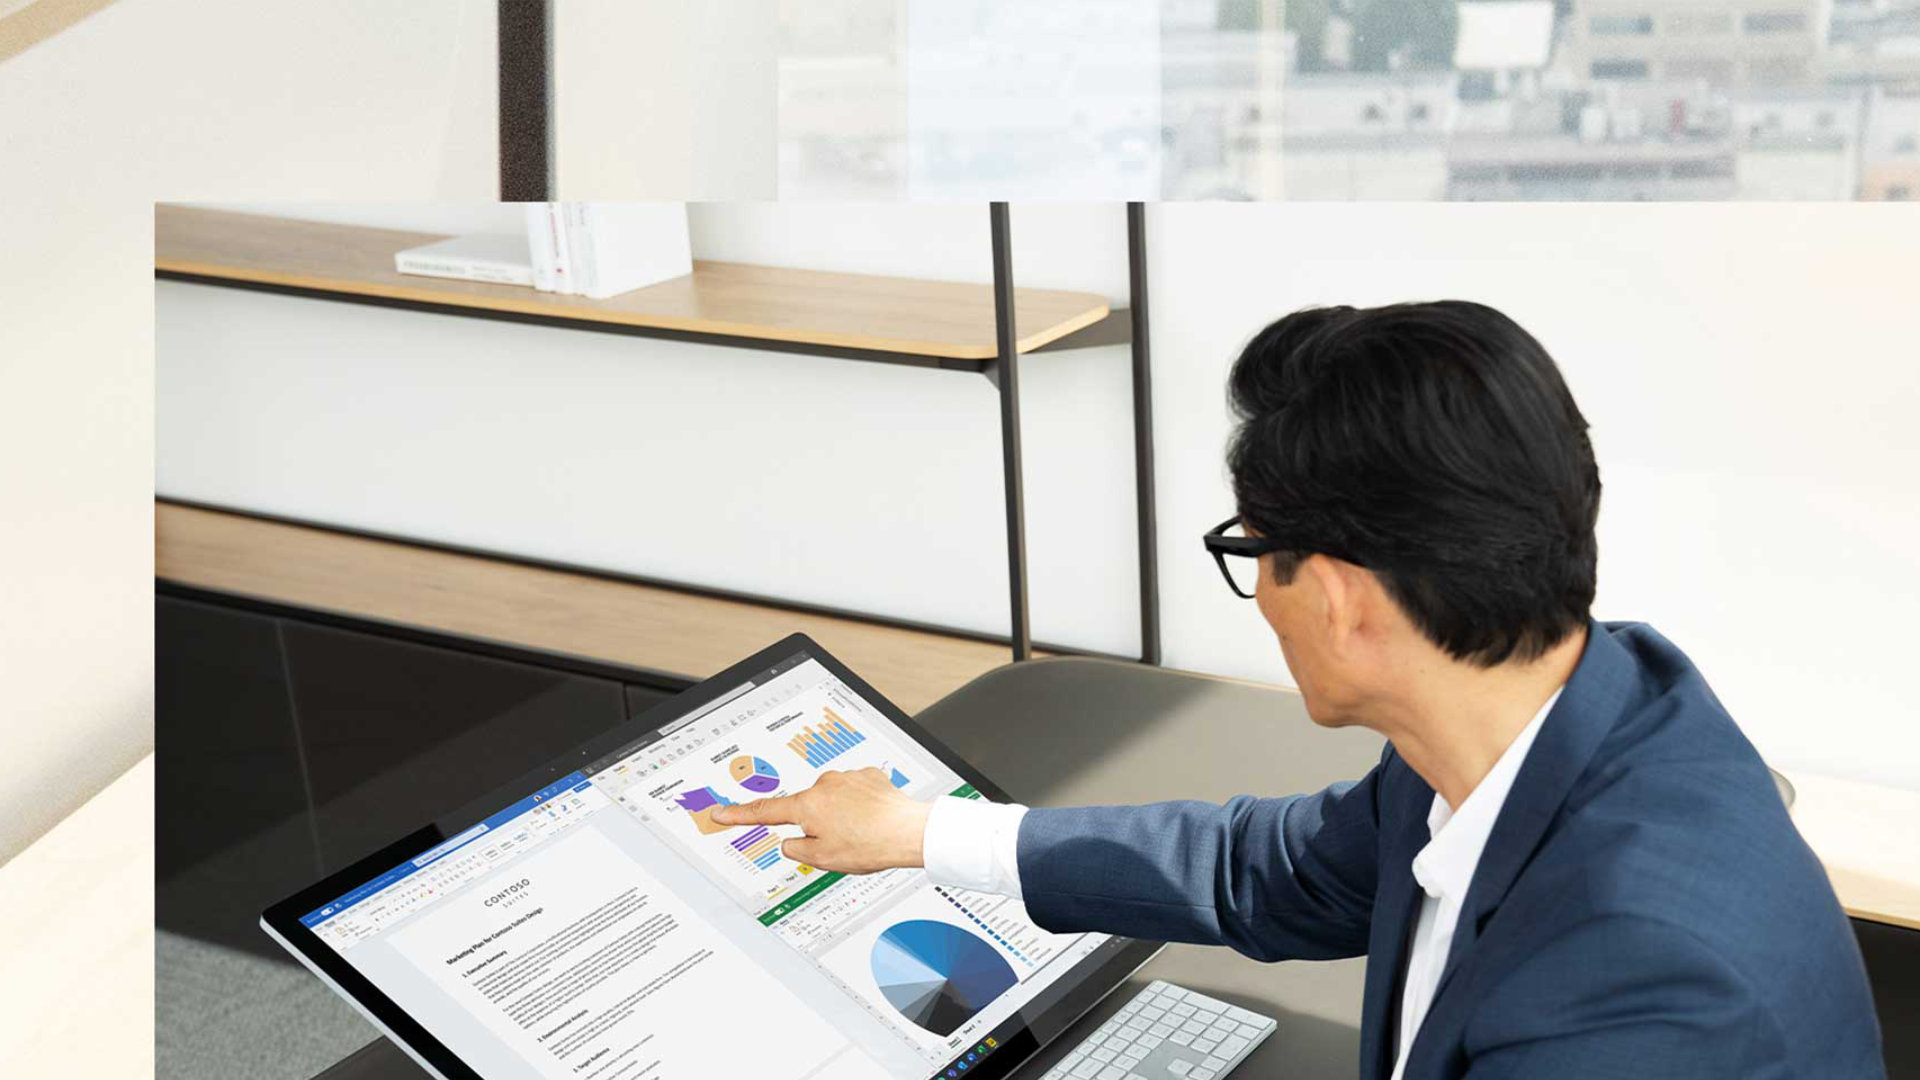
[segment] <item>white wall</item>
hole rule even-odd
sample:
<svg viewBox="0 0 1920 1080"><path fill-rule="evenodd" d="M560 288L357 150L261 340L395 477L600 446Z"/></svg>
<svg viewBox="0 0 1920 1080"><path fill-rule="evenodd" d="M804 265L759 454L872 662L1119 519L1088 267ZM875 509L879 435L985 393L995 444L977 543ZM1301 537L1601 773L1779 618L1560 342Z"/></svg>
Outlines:
<svg viewBox="0 0 1920 1080"><path fill-rule="evenodd" d="M1267 315L1310 304L1460 297L1497 305L1532 331L1558 360L1591 425L1605 487L1600 522L1599 618L1648 620L1693 656L1737 719L1773 763L1920 788L1920 707L1908 696L1915 613L1920 611L1920 435L1911 422L1920 402L1914 358L1920 323L1913 287L1920 217L1892 206L1381 205L1167 206L1155 214L1154 338L1159 442L1169 664L1260 678L1278 670L1254 613L1231 599L1193 548L1195 529L1232 512L1218 457L1227 430L1219 392L1230 354Z"/></svg>
<svg viewBox="0 0 1920 1080"><path fill-rule="evenodd" d="M1226 593L1196 537L1232 509L1220 456L1228 428L1222 380L1237 347L1266 320L1305 304L1456 296L1509 311L1554 352L1591 422L1604 476L1600 617L1650 620L1689 652L1772 762L1920 788L1920 740L1903 682L1911 612L1920 607L1920 490L1907 471L1920 456L1920 385L1910 364L1920 319L1909 290L1920 219L1881 207L1270 205L1156 206L1149 218L1165 643L1172 666L1284 682L1279 656L1254 609ZM1005 628L995 396L980 377L485 323L169 284L159 291L159 489L166 494L974 628ZM1117 653L1137 650L1126 351L1111 348L1032 357L1024 382L1035 627L1041 637ZM699 256L987 281L984 213L974 206L696 206ZM1123 217L1118 206L1016 206L1013 231L1020 283L1125 294Z"/></svg>
<svg viewBox="0 0 1920 1080"><path fill-rule="evenodd" d="M776 0L648 0L570 0L553 6L553 142L557 196L572 199L635 197L734 199L769 198L777 195L777 42L779 15Z"/></svg>
<svg viewBox="0 0 1920 1080"><path fill-rule="evenodd" d="M494 188L491 5L439 0L399 5L353 0L317 5L291 0L120 0L0 64L0 462L0 680L0 863L8 859L152 748L151 409L151 202L157 197L489 198ZM484 94L463 98L476 56L487 82Z"/></svg>
<svg viewBox="0 0 1920 1080"><path fill-rule="evenodd" d="M495 5L489 0L328 0L119 0L0 63L0 455L22 468L0 468L0 761L0 858L3 862L151 749L151 207L153 200L487 200L497 193ZM669 174L727 196L767 189L775 153L770 0L635 5L569 0L555 28L559 90L581 108L561 134L603 121L607 144L643 115L676 118L678 140L647 142L649 174L598 173L605 183L656 181ZM561 172L591 189L595 180L577 140L559 145Z"/></svg>

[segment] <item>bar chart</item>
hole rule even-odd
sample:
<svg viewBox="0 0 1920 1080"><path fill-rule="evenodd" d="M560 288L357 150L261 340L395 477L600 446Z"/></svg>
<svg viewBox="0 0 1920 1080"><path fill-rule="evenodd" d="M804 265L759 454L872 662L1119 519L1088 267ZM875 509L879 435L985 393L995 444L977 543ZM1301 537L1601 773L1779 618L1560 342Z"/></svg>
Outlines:
<svg viewBox="0 0 1920 1080"><path fill-rule="evenodd" d="M782 838L763 826L756 826L745 833L728 841L730 845L746 863L760 870L767 870L778 864L782 858L780 849Z"/></svg>
<svg viewBox="0 0 1920 1080"><path fill-rule="evenodd" d="M820 724L803 726L802 732L788 741L787 746L810 766L818 768L833 760L866 740L866 736L849 724L830 708L822 706L823 719Z"/></svg>

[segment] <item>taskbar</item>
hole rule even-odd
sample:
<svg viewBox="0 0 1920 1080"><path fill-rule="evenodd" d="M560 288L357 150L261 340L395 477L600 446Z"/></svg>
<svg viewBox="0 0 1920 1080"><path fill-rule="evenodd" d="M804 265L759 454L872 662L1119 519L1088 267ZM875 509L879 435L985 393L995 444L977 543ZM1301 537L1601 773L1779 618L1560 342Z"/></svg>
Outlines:
<svg viewBox="0 0 1920 1080"><path fill-rule="evenodd" d="M1046 1016L1078 991L1088 990L1085 984L1062 979L1053 983L975 1043L931 1074L931 1080L1000 1080L1031 1059L1042 1047L1072 1027L1082 1016L1124 983L1124 974L1107 991L1091 994L1084 1004L1067 1005L1073 1012ZM1069 970L1095 961L1084 969L1090 976L1130 946L1142 944L1127 938L1107 937L1099 945L1072 958ZM1042 1016L1049 1029L1044 1042L1032 1025ZM1128 965L1128 972L1144 963L1144 957Z"/></svg>

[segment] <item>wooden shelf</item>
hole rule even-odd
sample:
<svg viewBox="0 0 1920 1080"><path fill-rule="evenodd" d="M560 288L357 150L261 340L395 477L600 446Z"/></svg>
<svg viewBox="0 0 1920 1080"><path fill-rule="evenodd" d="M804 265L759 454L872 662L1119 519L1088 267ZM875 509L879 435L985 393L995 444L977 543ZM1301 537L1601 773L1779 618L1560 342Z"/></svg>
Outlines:
<svg viewBox="0 0 1920 1080"><path fill-rule="evenodd" d="M431 234L322 223L160 204L155 211L155 273L202 282L327 294L335 299L412 303L613 328L752 340L765 343L963 361L974 369L997 356L992 288L988 286L696 260L694 274L604 300L539 292L531 288L400 275L392 263L396 251L445 238ZM1096 294L1019 288L1014 291L1019 351L1033 351L1111 319L1109 303Z"/></svg>
<svg viewBox="0 0 1920 1080"><path fill-rule="evenodd" d="M797 630L813 637L906 711L916 712L1010 658L1001 644L572 573L232 514L157 502L155 572L161 580L257 599L644 668L699 680Z"/></svg>

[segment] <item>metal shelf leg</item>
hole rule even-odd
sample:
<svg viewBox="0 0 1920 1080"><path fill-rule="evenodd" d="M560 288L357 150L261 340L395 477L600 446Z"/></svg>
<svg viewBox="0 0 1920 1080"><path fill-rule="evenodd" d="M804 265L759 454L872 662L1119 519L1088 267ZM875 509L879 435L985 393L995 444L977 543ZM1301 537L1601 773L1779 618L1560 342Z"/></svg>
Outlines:
<svg viewBox="0 0 1920 1080"><path fill-rule="evenodd" d="M552 187L551 120L551 12L549 0L497 0L498 114L500 201L548 201Z"/></svg>
<svg viewBox="0 0 1920 1080"><path fill-rule="evenodd" d="M1031 654L1019 412L1017 339L1014 308L1008 206L1003 202L993 202L989 207L992 248L997 351L994 379L999 389L1008 547L1012 651L1015 662L1029 659Z"/></svg>
<svg viewBox="0 0 1920 1080"><path fill-rule="evenodd" d="M1157 564L1157 539L1148 311L1148 285L1146 272L1144 206L1139 201L1127 204L1130 299L1133 421L1134 429L1142 663L1158 666L1161 662L1161 648Z"/></svg>

